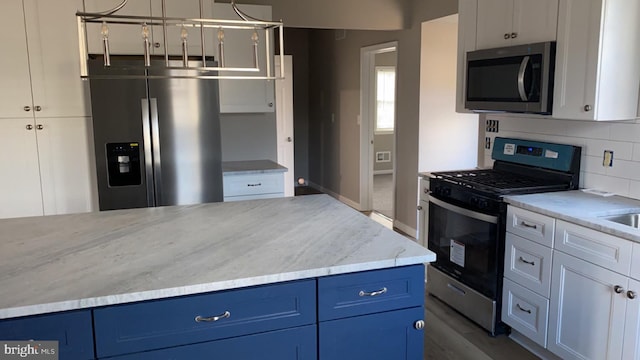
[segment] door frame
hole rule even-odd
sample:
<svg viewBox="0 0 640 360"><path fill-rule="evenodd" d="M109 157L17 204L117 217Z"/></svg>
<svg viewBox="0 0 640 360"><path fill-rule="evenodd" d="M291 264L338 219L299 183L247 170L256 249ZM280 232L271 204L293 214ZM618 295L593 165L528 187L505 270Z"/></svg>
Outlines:
<svg viewBox="0 0 640 360"><path fill-rule="evenodd" d="M375 86L375 56L378 54L395 51L397 54L398 48L398 41L388 42L361 48L360 87L360 116L358 120L360 128L360 211L371 211L373 207L373 171L374 165L373 160L374 120L373 115L371 112L372 106L371 101L374 97ZM395 201L395 150L396 146L395 141L397 126L394 130L394 151L392 155L394 163L393 178L394 176L394 203Z"/></svg>

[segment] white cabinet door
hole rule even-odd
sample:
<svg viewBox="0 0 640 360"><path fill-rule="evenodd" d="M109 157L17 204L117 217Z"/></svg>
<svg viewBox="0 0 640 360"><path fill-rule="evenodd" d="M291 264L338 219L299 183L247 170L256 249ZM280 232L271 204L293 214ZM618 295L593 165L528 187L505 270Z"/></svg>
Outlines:
<svg viewBox="0 0 640 360"><path fill-rule="evenodd" d="M477 49L483 49L501 47L510 45L511 35L513 27L513 8L514 4L513 0L477 0Z"/></svg>
<svg viewBox="0 0 640 360"><path fill-rule="evenodd" d="M624 331L623 359L628 360L640 360L640 297L638 297L640 293L640 282L632 279L629 280L629 288L627 291L627 307Z"/></svg>
<svg viewBox="0 0 640 360"><path fill-rule="evenodd" d="M24 0L29 60L33 93L33 103L36 117L89 116L90 109L88 103L88 83L80 79L80 69L79 48L75 12L82 9L82 0L59 0L55 1L39 0Z"/></svg>
<svg viewBox="0 0 640 360"><path fill-rule="evenodd" d="M585 120L614 120L633 119L637 116L640 72L640 39L638 35L640 31L640 2L619 0L560 0L553 109L553 118Z"/></svg>
<svg viewBox="0 0 640 360"><path fill-rule="evenodd" d="M219 84L220 94L220 109L222 113L274 112L274 81L260 80L220 80ZM252 31L227 29L224 35L225 67L252 67L254 55L253 48L253 42L251 41ZM271 20L271 6L239 5L240 10L253 17L263 20ZM238 16L233 10L230 4L222 3L214 3L214 18L223 19L240 20ZM263 62L266 46L263 32L259 31L259 41L258 52ZM256 72L220 72L224 75L241 76L256 76ZM260 70L257 74L266 77L266 64L260 62L259 66ZM215 44L216 50L219 42L216 37ZM273 42L271 46L273 51Z"/></svg>
<svg viewBox="0 0 640 360"><path fill-rule="evenodd" d="M555 41L557 37L558 7L559 5L558 0L538 0L534 1L528 0L514 0L513 31L516 35L512 40L512 45L534 43L548 41Z"/></svg>
<svg viewBox="0 0 640 360"><path fill-rule="evenodd" d="M45 215L75 213L92 211L94 184L93 146L89 144L90 124L91 119L86 117L78 118L42 118L37 120L37 137L42 187L42 201Z"/></svg>
<svg viewBox="0 0 640 360"><path fill-rule="evenodd" d="M0 218L34 216L43 215L42 199L35 129L32 119L0 119L0 133L2 137L0 144L0 167L2 171L0 177Z"/></svg>
<svg viewBox="0 0 640 360"><path fill-rule="evenodd" d="M111 55L124 54L143 54L144 48L141 29L141 25L117 24L111 24L108 26L110 51ZM102 44L101 23L86 23L88 50L89 54L103 54ZM151 16L151 5L149 0L130 0L116 15ZM123 0L84 0L86 13L102 12L113 9L120 4ZM152 33L149 41L154 42Z"/></svg>
<svg viewBox="0 0 640 360"><path fill-rule="evenodd" d="M556 40L558 12L558 0L478 0L477 35L477 49L491 48Z"/></svg>
<svg viewBox="0 0 640 360"><path fill-rule="evenodd" d="M625 292L628 287L628 278L624 276L558 251L554 251L552 278L552 289L550 303L548 349L563 359L621 359L627 299ZM620 287L622 293L616 293L615 287Z"/></svg>
<svg viewBox="0 0 640 360"><path fill-rule="evenodd" d="M200 1L193 0L189 1L179 0L165 0L166 7L165 12L167 17L174 17L191 19L200 18L213 18L213 1L209 0L203 1L202 15L200 11ZM181 33L182 27L174 25L167 26L167 38L168 54L182 56L182 44ZM185 29L187 33L188 55L193 56L202 55L201 48L201 38L200 29L187 26ZM217 55L217 29L209 28L205 28L204 34L205 42L205 51L208 56ZM159 55L164 55L164 32L162 26L153 26L153 33L154 46L153 53ZM162 0L151 0L151 14L155 17L162 17Z"/></svg>
<svg viewBox="0 0 640 360"><path fill-rule="evenodd" d="M21 0L5 0L2 4L2 11L0 11L0 44L2 44L2 56L0 56L0 78L2 78L2 86L0 92L0 118L33 118L28 56L27 51L27 43L24 28L24 14ZM31 111L24 111L26 106Z"/></svg>

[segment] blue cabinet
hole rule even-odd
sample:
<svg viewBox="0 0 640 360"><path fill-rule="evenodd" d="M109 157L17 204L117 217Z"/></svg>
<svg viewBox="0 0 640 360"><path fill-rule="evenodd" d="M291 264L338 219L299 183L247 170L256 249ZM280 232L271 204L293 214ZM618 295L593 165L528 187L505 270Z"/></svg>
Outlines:
<svg viewBox="0 0 640 360"><path fill-rule="evenodd" d="M290 360L317 360L316 324L302 327L274 331L191 345L175 347L161 350L138 353L110 358L114 360L180 360L184 359L195 360L225 359L242 360L248 360L253 359L258 360L267 359Z"/></svg>
<svg viewBox="0 0 640 360"><path fill-rule="evenodd" d="M414 328L415 322L424 319L424 310L422 306L412 308L323 322L319 323L319 360L339 360L343 359L356 360L367 360L371 359L382 360L414 360L423 359L424 332Z"/></svg>
<svg viewBox="0 0 640 360"><path fill-rule="evenodd" d="M96 353L99 358L191 344L313 324L316 322L316 282L314 279L217 292L107 307L94 310L94 324L96 340Z"/></svg>
<svg viewBox="0 0 640 360"><path fill-rule="evenodd" d="M59 358L65 360L85 360L94 358L94 348L91 310L84 310L25 317L0 321L0 340L23 340L58 341L59 349Z"/></svg>

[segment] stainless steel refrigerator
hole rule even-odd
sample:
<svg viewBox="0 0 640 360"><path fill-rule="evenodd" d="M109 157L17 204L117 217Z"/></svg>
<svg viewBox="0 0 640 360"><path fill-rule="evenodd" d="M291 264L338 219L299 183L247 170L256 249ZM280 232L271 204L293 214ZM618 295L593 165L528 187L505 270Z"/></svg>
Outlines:
<svg viewBox="0 0 640 360"><path fill-rule="evenodd" d="M164 68L164 60L152 60L151 67L145 68L141 60L111 57L111 67L105 68L101 57L89 60L90 89L100 210L177 205L222 201L221 143L219 109L218 80L167 78L167 75L184 75L192 70L169 70ZM134 79L110 78L91 78L96 75L143 75L147 73L151 77ZM189 66L201 66L201 62L192 62ZM175 66L181 66L181 60Z"/></svg>

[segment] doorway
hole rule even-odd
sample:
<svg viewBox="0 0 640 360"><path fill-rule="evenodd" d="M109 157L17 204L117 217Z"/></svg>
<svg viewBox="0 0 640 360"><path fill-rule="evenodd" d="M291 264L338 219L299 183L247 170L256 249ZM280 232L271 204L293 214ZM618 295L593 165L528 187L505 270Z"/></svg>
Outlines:
<svg viewBox="0 0 640 360"><path fill-rule="evenodd" d="M396 119L396 80L397 58L397 42L393 42L361 48L361 171L360 182L361 186L360 199L362 210L375 212L391 220L395 218L395 165L396 133L395 129Z"/></svg>

